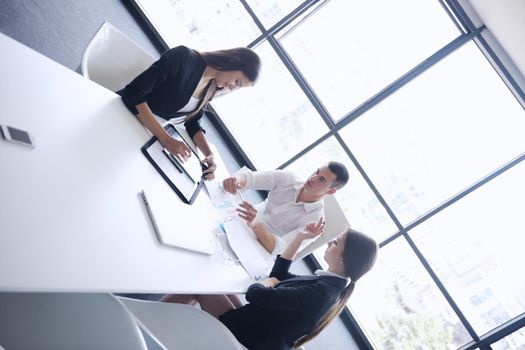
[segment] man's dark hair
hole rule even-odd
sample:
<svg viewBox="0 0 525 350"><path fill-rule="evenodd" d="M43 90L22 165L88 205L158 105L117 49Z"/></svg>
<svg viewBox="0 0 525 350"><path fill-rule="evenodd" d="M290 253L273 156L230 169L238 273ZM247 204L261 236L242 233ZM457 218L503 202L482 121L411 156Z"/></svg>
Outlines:
<svg viewBox="0 0 525 350"><path fill-rule="evenodd" d="M331 172L336 175L336 179L333 182L331 186L333 188L339 189L346 185L349 179L349 174L347 169L344 164L335 161L331 161L328 163L328 167Z"/></svg>

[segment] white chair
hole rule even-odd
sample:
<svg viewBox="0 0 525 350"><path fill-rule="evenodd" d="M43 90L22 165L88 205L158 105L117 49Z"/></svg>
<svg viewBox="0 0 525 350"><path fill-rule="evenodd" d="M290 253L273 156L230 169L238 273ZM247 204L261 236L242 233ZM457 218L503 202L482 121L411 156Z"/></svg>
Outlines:
<svg viewBox="0 0 525 350"><path fill-rule="evenodd" d="M87 78L113 91L117 91L121 89L139 74L151 65L156 59L108 22L104 22L92 38L84 51L81 64L82 75Z"/></svg>
<svg viewBox="0 0 525 350"><path fill-rule="evenodd" d="M136 318L139 323L146 329L161 343L168 349L190 349L194 350L221 349L244 349L244 347L238 342L233 334L219 321L209 314L197 308L182 304L156 302L117 297Z"/></svg>
<svg viewBox="0 0 525 350"><path fill-rule="evenodd" d="M324 233L314 241L298 252L295 259L299 260L303 258L336 237L342 232L350 226L345 214L334 195L324 197L325 222L326 221Z"/></svg>
<svg viewBox="0 0 525 350"><path fill-rule="evenodd" d="M21 349L26 350L36 349L41 350L51 349L55 350L66 349L128 349L147 350L146 344L138 324L126 308L114 297L110 294L56 293L0 293L0 345L9 350Z"/></svg>

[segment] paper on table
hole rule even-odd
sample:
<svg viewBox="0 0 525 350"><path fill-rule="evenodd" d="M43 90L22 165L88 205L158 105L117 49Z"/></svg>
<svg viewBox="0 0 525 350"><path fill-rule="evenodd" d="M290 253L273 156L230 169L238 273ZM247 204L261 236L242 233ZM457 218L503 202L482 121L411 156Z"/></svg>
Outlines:
<svg viewBox="0 0 525 350"><path fill-rule="evenodd" d="M246 270L251 277L255 279L259 279L268 275L269 271L273 264L273 258L257 240L253 232L241 218L234 217L229 220L225 221L223 225L230 245Z"/></svg>
<svg viewBox="0 0 525 350"><path fill-rule="evenodd" d="M223 226L226 232L229 244L245 269L252 278L258 279L266 275L273 264L273 258L259 242L252 231L243 220L239 218L236 210L241 200L239 196L230 194L223 189L222 181L212 180L205 183L212 202L215 206L224 222Z"/></svg>
<svg viewBox="0 0 525 350"><path fill-rule="evenodd" d="M240 203L240 199L236 196L226 192L223 188L222 182L215 179L214 180L206 181L205 185L210 197L212 202L219 212L221 218L225 221L237 215L236 209Z"/></svg>

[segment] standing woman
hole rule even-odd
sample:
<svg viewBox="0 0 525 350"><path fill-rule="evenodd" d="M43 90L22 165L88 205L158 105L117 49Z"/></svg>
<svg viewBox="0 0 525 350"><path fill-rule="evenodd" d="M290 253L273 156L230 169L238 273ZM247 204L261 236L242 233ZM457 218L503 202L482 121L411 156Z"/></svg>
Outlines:
<svg viewBox="0 0 525 350"><path fill-rule="evenodd" d="M258 78L260 67L260 59L255 52L247 48L238 48L207 52L201 52L182 46L178 46L163 53L159 59L132 81L123 89L117 92L127 107L160 142L170 152L183 162L191 156L191 151L185 143L176 140L169 135L155 118L154 114L166 120L175 118L174 123L184 123L187 131L195 144L205 156L203 161L208 166L206 179L210 180L214 178L215 162L204 132L200 125L200 120L204 113L203 107L215 96L219 96L239 88L253 85Z"/></svg>
<svg viewBox="0 0 525 350"><path fill-rule="evenodd" d="M269 279L252 284L247 290L246 297L248 304L239 307L228 295L169 295L160 300L174 302L199 303L202 309L216 317L227 326L241 343L249 349L288 349L302 345L316 336L341 312L353 291L358 280L373 267L376 259L378 247L373 239L351 228L339 235L337 239L329 243L324 256L329 269L316 271L314 276L297 276L288 272L291 262L303 240L317 237L324 229L324 223L320 221L308 225L289 245L281 255L277 257Z"/></svg>

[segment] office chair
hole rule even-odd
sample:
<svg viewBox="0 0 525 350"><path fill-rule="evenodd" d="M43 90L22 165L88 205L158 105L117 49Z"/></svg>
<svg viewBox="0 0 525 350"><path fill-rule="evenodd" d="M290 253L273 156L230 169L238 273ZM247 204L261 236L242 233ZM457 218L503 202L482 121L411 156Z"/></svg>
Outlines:
<svg viewBox="0 0 525 350"><path fill-rule="evenodd" d="M161 343L168 349L190 349L194 350L221 349L244 349L244 347L238 342L233 334L219 321L207 313L197 308L182 304L168 303L140 300L121 297L117 297L128 309L136 318L139 323L146 329Z"/></svg>
<svg viewBox="0 0 525 350"><path fill-rule="evenodd" d="M82 75L87 78L113 91L117 91L121 89L139 74L151 65L156 59L133 41L108 22L106 20L92 38L84 51L81 64Z"/></svg>
<svg viewBox="0 0 525 350"><path fill-rule="evenodd" d="M126 349L147 350L146 343L139 327L132 314L114 297L110 294L78 293L0 293L0 345L7 349L41 350L82 349Z"/></svg>

